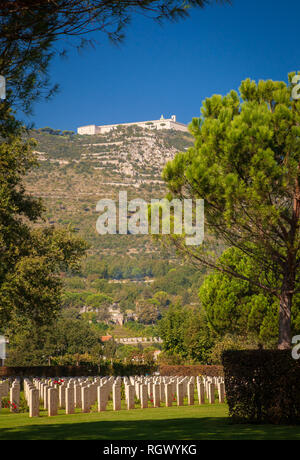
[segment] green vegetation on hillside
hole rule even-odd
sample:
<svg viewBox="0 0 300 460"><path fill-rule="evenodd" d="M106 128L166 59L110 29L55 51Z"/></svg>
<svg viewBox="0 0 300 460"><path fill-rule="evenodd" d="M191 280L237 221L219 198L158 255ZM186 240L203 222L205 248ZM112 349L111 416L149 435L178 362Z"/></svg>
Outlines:
<svg viewBox="0 0 300 460"><path fill-rule="evenodd" d="M129 199L140 197L148 201L152 198L164 198L165 190L160 176L165 159L175 156L175 151L191 146L191 136L187 133L180 133L173 131L152 131L133 126L128 128L119 127L110 134L98 136L82 136L49 128L34 130L29 134L37 140L35 150L40 167L26 175L25 186L32 196L42 196L45 206L45 218L50 227L72 228L81 237L89 243L89 249L78 273L67 272L60 277L64 287L62 299L62 310L57 320L49 322L43 330L36 330L34 324L16 324L13 331L9 331L10 339L10 351L9 364L39 364L73 362L72 354L77 354L77 360L98 362L104 354L119 358L143 352L145 346L138 350L134 347L121 345L103 348L97 346L102 335L111 335L116 338L141 336L150 337L158 334L154 324L168 311L170 305L182 306L199 303L197 293L206 271L200 273L178 261L173 250L169 250L152 240L151 236L115 235L98 235L95 228L97 217L95 207L100 198L118 198L118 190L127 190ZM124 316L124 327L111 323L109 310L112 304L117 304ZM129 175L121 173L124 165L132 165L133 173ZM75 338L77 328L82 341ZM157 150L153 154L153 145ZM38 228L42 223L35 223ZM64 322L69 325L66 330Z"/></svg>

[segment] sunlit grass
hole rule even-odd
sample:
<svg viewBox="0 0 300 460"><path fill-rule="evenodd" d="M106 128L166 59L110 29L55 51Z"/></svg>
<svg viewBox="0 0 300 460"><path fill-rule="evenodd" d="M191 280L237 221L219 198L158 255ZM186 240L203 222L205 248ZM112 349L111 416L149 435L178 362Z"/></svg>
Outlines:
<svg viewBox="0 0 300 460"><path fill-rule="evenodd" d="M23 439L28 440L33 439L50 440L54 439L107 440L190 440L213 439L300 439L300 427L260 425L233 425L228 416L228 410L225 404L185 406L178 407L175 405L169 408L163 407L159 408L137 409L127 411L123 402L121 411L112 411L112 402L108 403L107 411L99 413L95 411L84 415L78 408L74 415L66 415L64 410L59 410L58 416L48 417L46 410L41 410L39 418L29 418L28 413L16 414L10 413L8 409L2 409L0 415L0 440L7 440Z"/></svg>

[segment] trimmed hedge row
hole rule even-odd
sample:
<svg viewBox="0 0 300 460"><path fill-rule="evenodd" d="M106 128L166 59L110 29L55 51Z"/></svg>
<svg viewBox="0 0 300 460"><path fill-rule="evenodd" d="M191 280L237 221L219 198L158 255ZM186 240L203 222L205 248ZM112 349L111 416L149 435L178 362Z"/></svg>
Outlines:
<svg viewBox="0 0 300 460"><path fill-rule="evenodd" d="M152 374L157 370L157 366L153 365L153 366L145 364L124 364L120 362L115 362L112 364L105 364L100 366L100 374L104 376L105 375L120 376L127 376ZM98 373L99 376L99 370Z"/></svg>
<svg viewBox="0 0 300 460"><path fill-rule="evenodd" d="M33 366L23 367L19 366L13 367L7 367L3 366L5 367L0 367L0 377L28 377L32 376L41 377L61 377L66 376L74 377L82 375L93 375L93 371L90 367L86 367L80 366L79 367L73 366Z"/></svg>
<svg viewBox="0 0 300 460"><path fill-rule="evenodd" d="M180 365L161 365L159 368L160 374L163 376L197 376L201 375L213 377L223 376L223 367L216 365L192 365L188 366Z"/></svg>
<svg viewBox="0 0 300 460"><path fill-rule="evenodd" d="M0 377L28 377L32 376L41 377L70 377L104 375L122 376L139 375L152 374L157 371L163 376L196 376L200 375L213 376L223 376L223 366L198 365L188 366L181 365L175 366L163 365L159 367L139 364L126 364L115 362L113 364L109 363L105 363L98 366L89 365L83 366L44 366L22 367L0 367Z"/></svg>
<svg viewBox="0 0 300 460"><path fill-rule="evenodd" d="M0 367L0 377L46 377L74 377L85 376L106 375L121 376L140 375L151 374L156 371L156 367L152 367L147 365L131 364L128 365L120 363L106 363L99 366L43 366L21 367Z"/></svg>
<svg viewBox="0 0 300 460"><path fill-rule="evenodd" d="M222 356L225 378L226 395L230 415L235 422L286 424L300 424L300 393L299 389L300 377L300 362L293 359L290 350L244 350L242 351L225 351Z"/></svg>

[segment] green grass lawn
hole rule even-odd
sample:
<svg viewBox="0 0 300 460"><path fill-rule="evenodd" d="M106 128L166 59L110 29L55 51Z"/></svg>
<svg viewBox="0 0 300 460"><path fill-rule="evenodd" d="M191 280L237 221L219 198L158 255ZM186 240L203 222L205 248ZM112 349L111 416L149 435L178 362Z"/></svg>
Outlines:
<svg viewBox="0 0 300 460"><path fill-rule="evenodd" d="M207 405L199 406L185 406L181 407L137 409L129 411L123 410L115 412L109 407L107 411L101 413L93 412L83 415L79 409L74 415L65 415L64 411L59 411L59 415L50 418L45 411L41 411L41 417L29 419L28 413L17 414L9 413L8 409L2 409L0 413L0 440L133 440L240 440L244 439L261 440L267 439L274 440L281 439L300 440L300 427L287 426L251 425L233 425L228 417L227 406L223 404Z"/></svg>

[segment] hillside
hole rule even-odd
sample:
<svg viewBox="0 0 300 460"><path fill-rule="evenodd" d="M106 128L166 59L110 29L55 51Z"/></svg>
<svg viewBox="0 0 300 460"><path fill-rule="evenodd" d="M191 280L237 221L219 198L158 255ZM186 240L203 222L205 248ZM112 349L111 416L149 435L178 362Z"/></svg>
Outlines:
<svg viewBox="0 0 300 460"><path fill-rule="evenodd" d="M117 253L124 254L125 247L133 253L140 249L149 251L152 246L151 238L147 237L119 236L101 236L96 233L95 226L97 215L95 208L99 198L110 198L117 199L119 191L127 190L129 199L133 198L163 198L166 191L161 176L162 168L168 160L173 158L176 152L188 148L192 143L192 138L189 134L172 131L152 131L136 127L120 128L109 134L96 136L56 135L35 131L31 133L38 141L36 152L40 161L40 168L28 176L26 185L29 192L44 199L47 206L46 216L50 224L72 225L91 245L91 253Z"/></svg>
<svg viewBox="0 0 300 460"><path fill-rule="evenodd" d="M78 308L85 304L105 310L111 301L118 302L124 312L128 310L135 310L139 300L143 305L140 310L145 309L145 299L160 310L176 300L184 304L197 301L197 288L199 284L199 275L189 268L180 264L176 259L172 251L166 251L152 241L151 236L117 235L98 235L95 227L98 214L95 208L99 199L106 198L117 199L119 191L127 190L129 198L142 198L148 201L152 198L163 198L166 190L160 175L164 166L179 151L183 151L192 145L192 138L189 134L175 131L155 131L134 127L120 127L107 135L87 136L74 135L68 132L61 134L49 129L33 130L30 135L37 140L36 152L41 166L26 177L26 188L32 195L42 197L47 208L46 215L47 223L51 225L72 226L91 245L80 276L66 278L66 292L65 305ZM163 300L153 302L153 298L160 292L167 294Z"/></svg>

